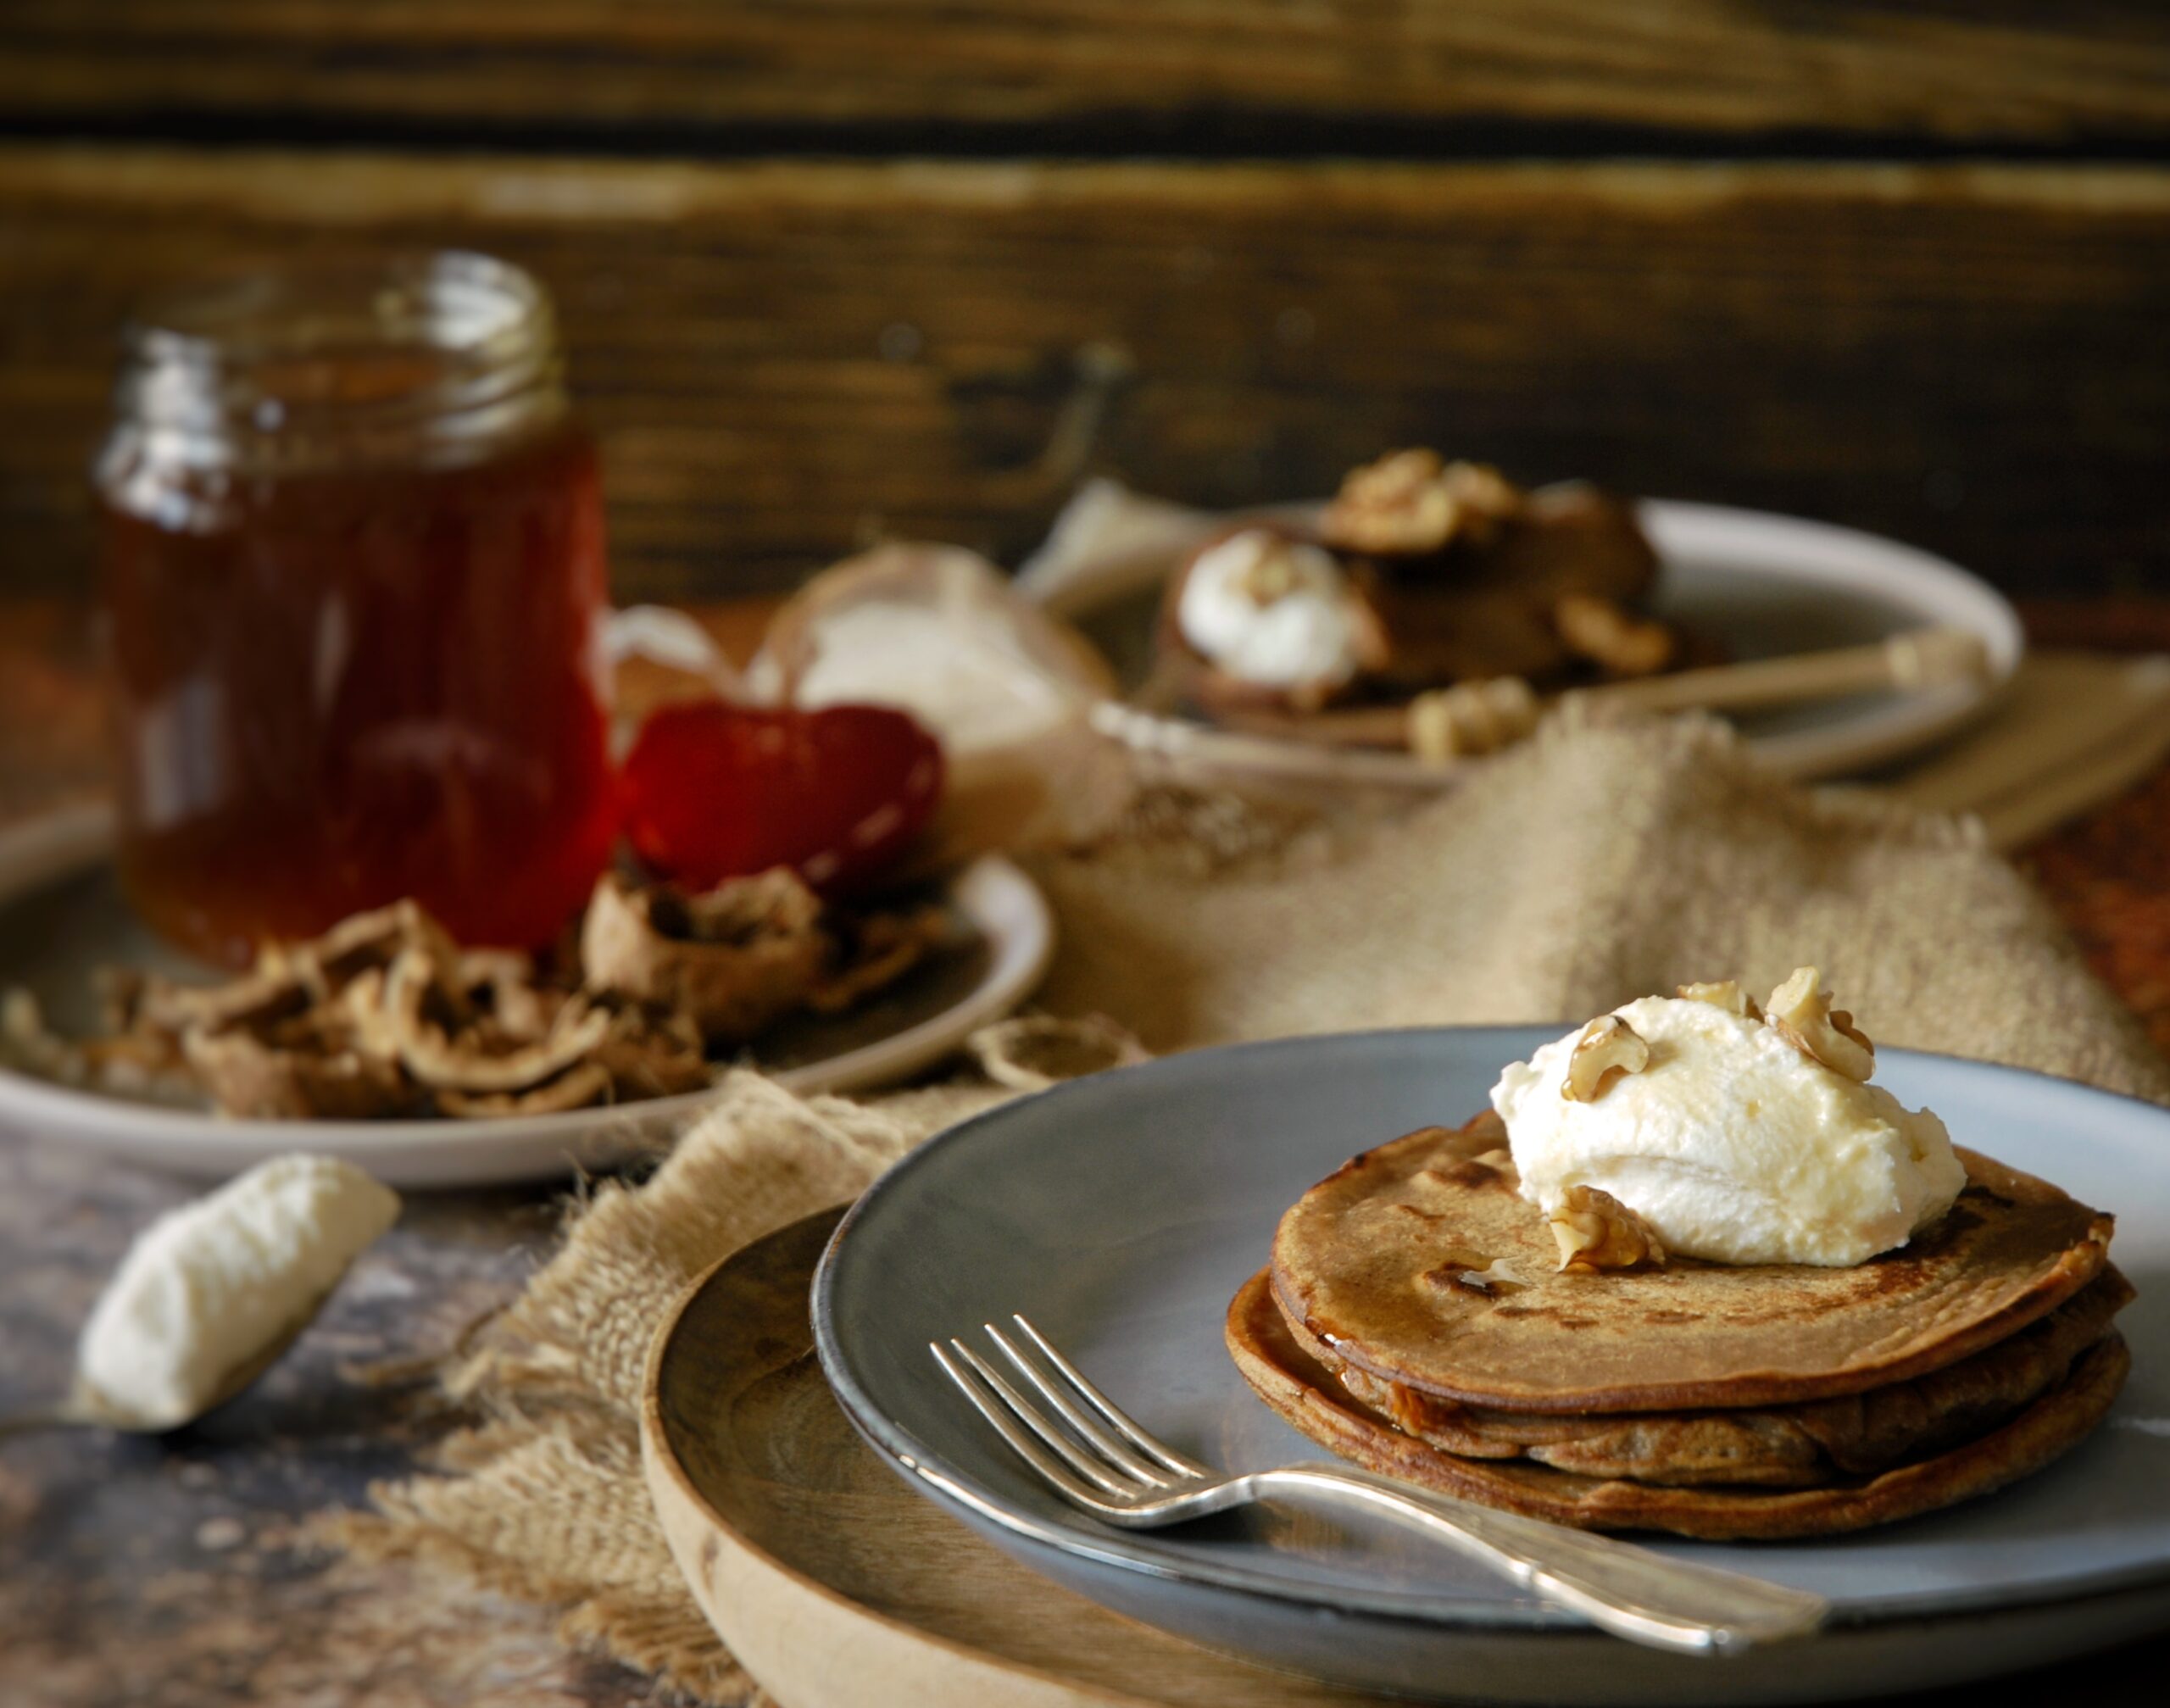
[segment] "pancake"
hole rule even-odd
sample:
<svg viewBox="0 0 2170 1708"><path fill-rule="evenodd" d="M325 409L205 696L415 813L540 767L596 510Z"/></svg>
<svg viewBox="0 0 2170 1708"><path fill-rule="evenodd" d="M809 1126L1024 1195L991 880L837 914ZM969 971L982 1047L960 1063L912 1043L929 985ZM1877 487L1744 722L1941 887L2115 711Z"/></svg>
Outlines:
<svg viewBox="0 0 2170 1708"><path fill-rule="evenodd" d="M1858 1394L1954 1364L2046 1316L2103 1271L2113 1221L2047 1183L1962 1149L1969 1183L1943 1220L1907 1245L1850 1268L1721 1266L1678 1259L1661 1270L1559 1274L1555 1246L1541 1212L1519 1197L1502 1125L1489 1112L1461 1129L1426 1128L1359 1155L1303 1196L1282 1219L1272 1246L1271 1290L1290 1321L1351 1370L1439 1399L1507 1412L1662 1412L1791 1405Z"/></svg>
<svg viewBox="0 0 2170 1708"><path fill-rule="evenodd" d="M1428 1445L1464 1456L1527 1460L1588 1476L1685 1486L1814 1487L1872 1475L1980 1435L2016 1415L2062 1380L2076 1359L2106 1335L2115 1316L2134 1296L2128 1282L2112 1266L2063 1305L2001 1342L1928 1374L1844 1398L1788 1406L1676 1413L1548 1415L1468 1407L1425 1395L1349 1368L1283 1315L1294 1342L1355 1398Z"/></svg>
<svg viewBox="0 0 2170 1708"><path fill-rule="evenodd" d="M1658 578L1659 561L1629 506L1583 483L1572 481L1531 493L1522 514L1502 522L1493 541L1480 546L1460 540L1445 550L1404 559L1356 554L1352 577L1376 610L1392 645L1376 677L1389 692L1410 693L1446 682L1517 675L1546 687L1573 681L1589 670L1589 662L1565 643L1557 614L1562 598L1571 595L1592 596L1633 610L1640 605Z"/></svg>
<svg viewBox="0 0 2170 1708"><path fill-rule="evenodd" d="M1465 1458L1418 1440L1349 1394L1297 1344L1276 1303L1267 1272L1262 1271L1239 1291L1229 1310L1226 1338L1239 1371L1264 1401L1306 1436L1358 1465L1499 1508L1586 1529L1665 1531L1708 1539L1777 1538L1836 1533L1912 1516L1989 1492L2050 1463L2094 1429L2110 1408L2129 1367L2129 1354L2114 1330L2081 1353L2063 1378L1999 1427L1941 1453L1868 1477L1805 1488L1667 1486L1587 1476L1525 1461Z"/></svg>

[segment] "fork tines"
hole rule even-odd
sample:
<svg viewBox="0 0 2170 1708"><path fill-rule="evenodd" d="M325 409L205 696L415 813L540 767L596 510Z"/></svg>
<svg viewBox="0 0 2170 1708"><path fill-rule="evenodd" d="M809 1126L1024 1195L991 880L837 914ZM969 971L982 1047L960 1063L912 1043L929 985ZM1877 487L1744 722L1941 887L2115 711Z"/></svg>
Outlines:
<svg viewBox="0 0 2170 1708"><path fill-rule="evenodd" d="M1187 1482L1215 1474L1159 1441L1116 1406L1021 1315L1010 1319L1031 1349L1030 1355L993 1324L983 1324L983 1332L1007 1364L1053 1410L1038 1405L992 1363L958 1338L929 1345L939 1366L1010 1445L1052 1483L1083 1505L1121 1505L1151 1497Z"/></svg>

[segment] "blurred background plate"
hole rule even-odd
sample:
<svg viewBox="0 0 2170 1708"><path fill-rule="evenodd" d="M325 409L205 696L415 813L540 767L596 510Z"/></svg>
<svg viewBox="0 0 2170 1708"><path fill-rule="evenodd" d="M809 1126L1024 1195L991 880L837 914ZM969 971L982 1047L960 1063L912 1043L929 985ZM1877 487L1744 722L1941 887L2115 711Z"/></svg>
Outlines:
<svg viewBox="0 0 2170 1708"><path fill-rule="evenodd" d="M1984 713L2017 669L2025 648L2020 621L2006 598L1984 581L1940 557L1861 531L1753 510L1666 500L1644 500L1637 511L1663 562L1655 608L1660 615L1713 639L1737 662L1864 643L1928 625L1950 625L1978 635L1988 651L1990 676L1985 683L1858 696L1745 715L1737 721L1756 754L1781 774L1806 778L1856 773L1925 749ZM1127 693L1143 683L1152 662L1154 625L1162 589L1182 552L1160 546L1074 558L1058 572L1036 576L1046 608L1077 625L1108 657ZM1292 781L1435 787L1474 760L1445 767L1388 751L1338 749L1223 733L1197 722L1136 714L1114 726L1127 740L1218 771L1267 771ZM1306 522L1317 517L1316 504L1241 513Z"/></svg>
<svg viewBox="0 0 2170 1708"><path fill-rule="evenodd" d="M397 1188L438 1188L544 1178L608 1167L669 1142L709 1101L705 1092L609 1107L492 1119L349 1121L240 1121L75 1089L0 1069L0 1133L56 1141L198 1177L224 1177L272 1155L300 1150L344 1158ZM787 1021L767 1036L752 1058L785 1087L800 1093L860 1091L900 1081L952 1052L972 1030L1010 1013L1038 985L1054 949L1053 918L1038 887L1010 860L990 855L960 871L943 893L963 927L962 941L865 1006L839 1018ZM103 807L84 807L35 820L0 834L0 988L31 990L58 1032L74 1036L97 1025L92 971L124 965L201 980L208 971L153 937L128 909L108 860L111 821Z"/></svg>

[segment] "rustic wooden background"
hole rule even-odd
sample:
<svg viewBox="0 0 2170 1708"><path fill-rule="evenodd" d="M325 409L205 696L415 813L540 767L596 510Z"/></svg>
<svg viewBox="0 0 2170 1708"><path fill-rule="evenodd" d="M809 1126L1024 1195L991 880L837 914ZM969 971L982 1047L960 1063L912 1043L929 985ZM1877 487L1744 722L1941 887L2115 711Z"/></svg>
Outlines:
<svg viewBox="0 0 2170 1708"><path fill-rule="evenodd" d="M1760 504L1849 520L1922 542L2030 594L2169 589L2170 18L2156 2L1794 0L8 0L0 8L0 591L79 594L88 569L83 465L102 421L114 329L131 299L215 261L394 243L479 245L536 267L561 297L581 398L606 446L620 596L694 596L770 588L884 532L960 539L1014 561L1085 471L1210 504L1310 493L1388 442L1424 438L1535 478L1585 472L1632 491Z"/></svg>

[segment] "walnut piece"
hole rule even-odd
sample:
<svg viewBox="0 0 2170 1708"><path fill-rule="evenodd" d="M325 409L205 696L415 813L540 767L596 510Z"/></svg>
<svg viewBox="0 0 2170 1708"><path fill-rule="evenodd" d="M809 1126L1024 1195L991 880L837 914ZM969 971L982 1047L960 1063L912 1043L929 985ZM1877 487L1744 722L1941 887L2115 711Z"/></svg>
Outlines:
<svg viewBox="0 0 2170 1708"><path fill-rule="evenodd" d="M441 1088L436 1099L440 1113L452 1117L475 1119L559 1113L609 1101L613 1082L610 1071L598 1061L579 1061L557 1077L525 1090L476 1093Z"/></svg>
<svg viewBox="0 0 2170 1708"><path fill-rule="evenodd" d="M1431 449L1414 448L1392 453L1350 472L1321 520L1321 537L1330 546L1353 552L1407 556L1438 551L1460 538L1481 544L1496 533L1500 524L1521 512L1526 495L1490 466L1459 461L1447 465Z"/></svg>
<svg viewBox="0 0 2170 1708"><path fill-rule="evenodd" d="M1244 542L1254 548L1247 569L1235 578L1234 589L1260 608L1273 604L1308 585L1296 554L1301 549L1316 563L1321 558L1315 548L1301 547L1299 542L1270 530L1248 530L1225 543ZM1326 574L1333 560L1324 559L1316 573Z"/></svg>
<svg viewBox="0 0 2170 1708"><path fill-rule="evenodd" d="M223 1112L238 1116L348 1119L546 1112L608 1100L615 1088L612 1073L591 1060L613 1026L613 1015L580 995L539 981L530 958L499 951L465 952L420 908L405 902L348 918L313 942L266 947L252 973L229 987L198 990L115 980L108 995L128 1010L134 1036L172 1036L196 1078Z"/></svg>
<svg viewBox="0 0 2170 1708"><path fill-rule="evenodd" d="M467 1005L487 1015L509 1037L528 1040L541 1039L549 1033L575 993L539 981L532 956L513 949L463 950L452 971L452 983Z"/></svg>
<svg viewBox="0 0 2170 1708"><path fill-rule="evenodd" d="M402 1072L397 1062L359 1049L352 1036L312 1016L265 1031L236 1028L215 1032L197 1030L183 1034L181 1046L189 1065L222 1114L236 1118L367 1120L430 1113L427 1100Z"/></svg>
<svg viewBox="0 0 2170 1708"><path fill-rule="evenodd" d="M1405 714L1408 747L1416 758L1434 762L1491 753L1527 737L1537 727L1540 709L1535 693L1524 678L1508 676L1470 681L1421 693L1410 702Z"/></svg>
<svg viewBox="0 0 2170 1708"><path fill-rule="evenodd" d="M937 951L949 939L954 928L947 912L938 905L927 904L910 910L854 916L838 913L829 923L837 940L832 965L807 993L805 1004L816 1014L832 1015L846 1012L871 994L889 986Z"/></svg>
<svg viewBox="0 0 2170 1708"><path fill-rule="evenodd" d="M1606 1015L1593 1020L1584 1028L1572 1051L1561 1095L1566 1100L1589 1103L1599 1099L1620 1077L1641 1071L1649 1064L1649 1045L1618 1015Z"/></svg>
<svg viewBox="0 0 2170 1708"><path fill-rule="evenodd" d="M1561 1204L1547 1219L1560 1254L1559 1272L1578 1272L1665 1266L1667 1254L1654 1232L1640 1216L1606 1192L1578 1183L1568 1188Z"/></svg>
<svg viewBox="0 0 2170 1708"><path fill-rule="evenodd" d="M130 1033L80 1041L64 1037L49 1027L37 998L26 988L12 988L0 995L0 1066L56 1082L139 1099L185 1107L195 1099L194 1080L175 1039Z"/></svg>
<svg viewBox="0 0 2170 1708"><path fill-rule="evenodd" d="M1149 1054L1133 1035L1104 1015L1092 1014L1075 1020L1043 1015L1018 1016L982 1027L970 1036L966 1046L989 1079L998 1084L1027 1092L1043 1090L1071 1078L1150 1060Z"/></svg>
<svg viewBox="0 0 2170 1708"><path fill-rule="evenodd" d="M1643 677L1662 671L1673 661L1677 643L1672 631L1662 623L1635 615L1622 604L1594 594L1577 592L1564 593L1554 603L1554 624L1562 642L1572 651L1600 666L1609 676Z"/></svg>
<svg viewBox="0 0 2170 1708"><path fill-rule="evenodd" d="M593 988L687 1013L710 1043L741 1043L804 1003L828 969L833 943L821 927L821 900L795 874L782 867L756 876L730 881L706 894L689 895L663 886L642 886L606 873L593 893L581 932L581 954L586 982Z"/></svg>
<svg viewBox="0 0 2170 1708"><path fill-rule="evenodd" d="M617 1003L605 1034L591 1060L608 1072L613 1101L662 1097L706 1088L714 1080L699 1032L689 1015L644 1004ZM597 998L608 1004L613 999Z"/></svg>
<svg viewBox="0 0 2170 1708"><path fill-rule="evenodd" d="M1735 979L1711 982L1694 982L1676 986L1676 994L1679 999L1705 1003L1747 1019L1759 1021L1764 1018L1763 1010Z"/></svg>
<svg viewBox="0 0 2170 1708"><path fill-rule="evenodd" d="M740 1043L791 1010L841 1012L949 943L955 926L940 906L846 912L828 908L793 873L779 870L698 894L605 878L586 918L584 981L568 943L544 959L506 949L465 949L411 900L347 918L314 941L265 946L250 972L219 986L190 986L125 970L100 976L106 1033L80 1043L53 1035L28 993L0 993L0 1065L19 1065L58 1082L201 1104L237 1117L346 1120L533 1115L706 1089L714 1081L709 1044Z"/></svg>
<svg viewBox="0 0 2170 1708"><path fill-rule="evenodd" d="M471 1006L453 981L459 957L446 964L420 947L402 949L380 979L360 982L352 1008L362 1033L376 1045L378 1054L393 1056L417 1082L433 1088L470 1094L503 1095L525 1092L557 1077L583 1061L601 1042L609 1026L609 1015L576 999L560 1004L546 1034L532 1038L512 1034Z"/></svg>
<svg viewBox="0 0 2170 1708"><path fill-rule="evenodd" d="M1831 993L1820 988L1821 973L1815 966L1801 966L1772 992L1767 1005L1768 1023L1806 1056L1854 1081L1866 1082L1874 1072L1874 1045L1854 1024L1850 1012L1833 1009Z"/></svg>

